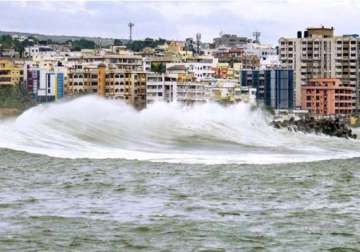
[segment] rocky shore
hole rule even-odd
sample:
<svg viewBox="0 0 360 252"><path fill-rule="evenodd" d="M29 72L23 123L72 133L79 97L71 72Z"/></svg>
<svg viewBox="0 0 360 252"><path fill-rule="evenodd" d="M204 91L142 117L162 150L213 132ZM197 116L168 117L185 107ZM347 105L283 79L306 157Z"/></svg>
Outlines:
<svg viewBox="0 0 360 252"><path fill-rule="evenodd" d="M352 129L344 122L337 118L336 119L330 118L316 119L312 117L307 117L307 118L296 120L293 117L288 120L278 121L272 121L272 126L278 129L286 128L290 131L308 133L322 134L335 137L351 139L356 139L357 135L352 133Z"/></svg>

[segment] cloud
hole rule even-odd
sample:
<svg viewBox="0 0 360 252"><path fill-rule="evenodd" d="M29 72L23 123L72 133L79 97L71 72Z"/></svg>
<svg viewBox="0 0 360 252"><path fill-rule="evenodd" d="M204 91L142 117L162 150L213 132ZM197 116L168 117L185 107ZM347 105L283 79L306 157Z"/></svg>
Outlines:
<svg viewBox="0 0 360 252"><path fill-rule="evenodd" d="M204 40L210 41L221 32L228 33L233 33L243 36L251 36L252 32L257 30L262 32L262 41L274 43L282 36L295 36L297 30L302 30L309 26L317 26L322 25L335 27L338 34L347 33L358 33L357 25L360 21L360 0L255 0L221 1L126 1L0 1L0 8L3 12L0 16L0 29L5 30L57 34L100 36L122 38L128 38L128 21L135 22L134 38L161 37L172 39L184 39L189 36L194 37L197 32L201 33Z"/></svg>

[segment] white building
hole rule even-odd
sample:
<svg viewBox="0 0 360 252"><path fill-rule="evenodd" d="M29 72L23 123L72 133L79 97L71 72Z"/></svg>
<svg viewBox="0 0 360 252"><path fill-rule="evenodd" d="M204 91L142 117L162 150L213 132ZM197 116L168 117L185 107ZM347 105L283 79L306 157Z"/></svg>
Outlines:
<svg viewBox="0 0 360 252"><path fill-rule="evenodd" d="M169 72L174 73L180 71L184 71L187 73L193 74L197 81L208 81L213 79L213 75L215 74L215 70L216 65L215 61L211 61L213 62L196 62L176 63L167 63L166 66L166 70Z"/></svg>
<svg viewBox="0 0 360 252"><path fill-rule="evenodd" d="M30 46L25 48L24 55L26 57L33 57L39 55L46 55L51 56L56 54L52 48L48 46L43 46L37 45L35 46Z"/></svg>
<svg viewBox="0 0 360 252"><path fill-rule="evenodd" d="M209 88L210 84L209 82L201 81L180 81L182 82L177 82L176 94L176 98L177 102L182 102L180 103L188 104L205 103L209 101Z"/></svg>
<svg viewBox="0 0 360 252"><path fill-rule="evenodd" d="M260 62L260 70L270 69L277 68L281 67L281 63L278 55L272 55L270 56L269 56L265 59L261 59Z"/></svg>
<svg viewBox="0 0 360 252"><path fill-rule="evenodd" d="M210 82L200 81L182 80L177 77L177 74L157 74L153 73L147 75L147 91L146 89L147 105L156 102L177 102L187 104L205 103L205 102L209 101L209 92Z"/></svg>
<svg viewBox="0 0 360 252"><path fill-rule="evenodd" d="M51 69L47 68L41 68L31 63L26 63L25 65L24 78L26 85L27 90L32 93L33 97L39 102L49 102L54 101L63 97L64 95L64 86L65 78L64 67L56 67Z"/></svg>
<svg viewBox="0 0 360 252"><path fill-rule="evenodd" d="M227 79L219 79L214 82L213 82L209 88L209 90L210 100L215 101L232 102L232 103L241 101L240 92L240 85L239 81L235 80Z"/></svg>
<svg viewBox="0 0 360 252"><path fill-rule="evenodd" d="M146 94L147 104L150 104L156 102L172 102L177 100L177 89L176 91L177 85L177 75L172 74L163 74L149 73L147 76L147 83Z"/></svg>
<svg viewBox="0 0 360 252"><path fill-rule="evenodd" d="M248 43L244 49L247 54L251 55L255 55L261 60L265 60L269 57L275 56L277 55L277 51L276 50L272 45L268 44L250 43Z"/></svg>

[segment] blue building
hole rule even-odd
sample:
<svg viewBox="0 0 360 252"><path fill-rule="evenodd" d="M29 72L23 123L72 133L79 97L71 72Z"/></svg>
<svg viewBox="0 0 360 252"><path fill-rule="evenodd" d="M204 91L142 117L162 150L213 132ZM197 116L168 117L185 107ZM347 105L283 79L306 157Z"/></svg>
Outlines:
<svg viewBox="0 0 360 252"><path fill-rule="evenodd" d="M266 106L275 109L294 109L294 89L293 70L285 69L270 69L268 70L245 70L241 71L240 76L240 82L241 86L246 86L256 88L256 98L259 103L262 103Z"/></svg>
<svg viewBox="0 0 360 252"><path fill-rule="evenodd" d="M32 95L34 100L41 103L54 101L60 99L64 96L64 73L60 71L49 70L47 69L42 69L35 67L28 67L27 71L26 86L28 90Z"/></svg>

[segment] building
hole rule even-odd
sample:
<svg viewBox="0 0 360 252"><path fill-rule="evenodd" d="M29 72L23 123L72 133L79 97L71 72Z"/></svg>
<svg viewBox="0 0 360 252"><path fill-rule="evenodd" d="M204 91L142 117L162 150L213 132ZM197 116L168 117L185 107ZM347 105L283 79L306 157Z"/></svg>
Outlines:
<svg viewBox="0 0 360 252"><path fill-rule="evenodd" d="M293 84L293 70L285 69L270 69L268 70L242 70L240 74L240 83L242 87L249 87L256 88L256 98L258 102L262 103L266 106L275 109L294 109L294 99L293 95L294 91Z"/></svg>
<svg viewBox="0 0 360 252"><path fill-rule="evenodd" d="M240 86L238 80L224 79L217 79L209 88L210 100L223 103L233 103L240 102L242 99L242 94Z"/></svg>
<svg viewBox="0 0 360 252"><path fill-rule="evenodd" d="M25 86L29 93L32 94L33 99L40 103L51 102L63 98L64 94L64 89L65 75L61 68L53 69L40 68L37 66L27 64L26 69L26 75Z"/></svg>
<svg viewBox="0 0 360 252"><path fill-rule="evenodd" d="M239 97L242 102L248 103L252 105L256 105L256 94L257 90L258 89L247 86L240 86L240 90L236 90L236 96Z"/></svg>
<svg viewBox="0 0 360 252"><path fill-rule="evenodd" d="M213 56L218 59L218 62L223 63L229 63L230 66L232 66L236 63L240 63L243 69L255 69L259 68L260 64L260 59L257 55L253 54L248 54L244 49L238 48L232 48L230 49L220 49L214 52L213 51Z"/></svg>
<svg viewBox="0 0 360 252"><path fill-rule="evenodd" d="M218 79L223 79L232 78L234 74L233 70L230 66L229 63L218 63L214 69L214 74L213 76Z"/></svg>
<svg viewBox="0 0 360 252"><path fill-rule="evenodd" d="M96 65L101 64L111 64L113 65L117 68L121 70L134 71L142 71L144 67L143 59L141 56L133 55L129 53L127 54L123 54L117 55L119 54L99 55L85 55L69 57L68 56L67 60L69 63L80 64L91 63Z"/></svg>
<svg viewBox="0 0 360 252"><path fill-rule="evenodd" d="M302 99L301 96L301 86L309 83L311 79L326 78L339 78L344 86L349 87L356 88L356 96L353 102L353 107L359 110L360 98L359 94L360 76L360 64L358 60L360 56L360 38L356 35L352 35L334 36L334 28L329 28L321 27L319 28L309 28L303 33L299 31L296 38L280 38L279 43L280 59L282 66L294 69L295 91L295 95L296 106L300 107Z"/></svg>
<svg viewBox="0 0 360 252"><path fill-rule="evenodd" d="M153 73L147 74L146 93L147 104L158 102L173 102L177 100L177 89L176 91L177 85L177 74L169 74L161 73L163 74Z"/></svg>
<svg viewBox="0 0 360 252"><path fill-rule="evenodd" d="M331 78L327 78L325 79L315 79L311 80L308 84L302 86L302 98L301 105L302 109L307 110L312 114L321 115L348 115L352 113L352 104L353 98L355 94L355 88L351 87L343 86L340 80Z"/></svg>
<svg viewBox="0 0 360 252"><path fill-rule="evenodd" d="M49 46L46 46L36 45L34 46L30 46L25 48L24 55L24 57L33 57L39 55L55 55L55 53L53 49Z"/></svg>
<svg viewBox="0 0 360 252"><path fill-rule="evenodd" d="M6 49L1 48L1 44L0 47L0 57L9 58L19 58L20 55L19 52L17 52L14 48Z"/></svg>
<svg viewBox="0 0 360 252"><path fill-rule="evenodd" d="M245 48L245 50L246 54L251 55L255 55L261 60L265 60L269 57L277 55L277 51L272 45L266 44L252 43L248 43Z"/></svg>
<svg viewBox="0 0 360 252"><path fill-rule="evenodd" d="M138 109L146 108L146 73L143 71L127 70L116 64L104 64L102 63L97 65L93 64L79 64L69 68L68 71L68 80L65 87L65 92L67 95L74 96L85 94L97 94L97 95L112 99L117 99L122 100Z"/></svg>
<svg viewBox="0 0 360 252"><path fill-rule="evenodd" d="M176 91L176 101L185 104L189 105L205 103L209 101L209 94L208 90L210 83L205 81L178 80L180 79L178 79Z"/></svg>
<svg viewBox="0 0 360 252"><path fill-rule="evenodd" d="M251 42L251 39L250 39L246 37L240 37L236 35L228 34L224 34L217 38L214 38L213 43L214 47L217 48L221 47L234 48L242 48L246 46L247 44Z"/></svg>
<svg viewBox="0 0 360 252"><path fill-rule="evenodd" d="M177 71L177 73L184 72L184 71L188 74L189 74L193 75L196 79L198 81L208 81L212 79L213 79L213 75L215 74L215 68L217 63L215 59L214 58L204 57L193 57L195 58L190 58L185 61L187 62L177 63L168 63L166 64L166 68L167 72L172 72Z"/></svg>
<svg viewBox="0 0 360 252"><path fill-rule="evenodd" d="M204 81L196 81L193 75L184 73L170 73L160 74L150 73L149 75L148 73L146 94L147 98L147 105L156 102L177 102L188 105L191 105L199 103L204 103L209 101L209 92L210 82Z"/></svg>
<svg viewBox="0 0 360 252"><path fill-rule="evenodd" d="M39 102L49 102L54 101L63 97L64 93L64 73L52 71L41 69L39 72L39 80L38 85L36 89L36 100Z"/></svg>
<svg viewBox="0 0 360 252"><path fill-rule="evenodd" d="M24 79L24 72L22 67L16 64L12 61L7 59L0 59L0 86L8 85L12 85L22 84L22 83Z"/></svg>
<svg viewBox="0 0 360 252"><path fill-rule="evenodd" d="M214 68L214 64L210 63L193 62L191 63L167 63L166 66L166 71L172 73L176 73L185 72L189 74L191 74L195 77L197 81L202 81L212 79L213 76L215 72Z"/></svg>

